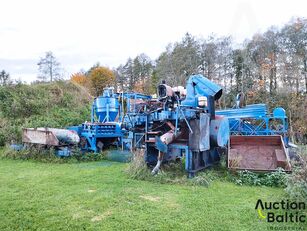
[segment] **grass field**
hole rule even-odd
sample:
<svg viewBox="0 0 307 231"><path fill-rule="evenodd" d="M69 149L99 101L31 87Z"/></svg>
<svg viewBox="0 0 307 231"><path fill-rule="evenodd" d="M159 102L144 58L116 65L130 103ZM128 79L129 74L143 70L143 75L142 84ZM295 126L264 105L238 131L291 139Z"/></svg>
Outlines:
<svg viewBox="0 0 307 231"><path fill-rule="evenodd" d="M116 163L107 161L71 164L51 164L26 161L0 159L0 230L150 230L268 230L268 223L259 220L255 209L255 203L260 198L264 200L273 201L284 198L284 190L279 188L238 186L229 182L214 181L208 188L200 186L192 186L170 185L129 179L125 172L126 164Z"/></svg>

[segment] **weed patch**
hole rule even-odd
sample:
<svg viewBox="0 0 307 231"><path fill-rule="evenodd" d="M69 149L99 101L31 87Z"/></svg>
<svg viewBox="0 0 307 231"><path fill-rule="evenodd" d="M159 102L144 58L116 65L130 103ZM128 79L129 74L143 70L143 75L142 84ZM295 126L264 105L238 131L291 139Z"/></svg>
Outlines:
<svg viewBox="0 0 307 231"><path fill-rule="evenodd" d="M261 186L280 187L285 187L287 181L288 175L282 168L278 168L276 171L268 173L257 173L251 172L246 170L238 172L237 177L234 178L234 182L239 185Z"/></svg>
<svg viewBox="0 0 307 231"><path fill-rule="evenodd" d="M305 201L307 204L307 155L303 153L301 153L301 160L299 164L296 164L291 175L288 179L287 184L287 186L285 190L290 197L291 198L298 201Z"/></svg>
<svg viewBox="0 0 307 231"><path fill-rule="evenodd" d="M150 167L145 163L144 158L144 153L140 151L136 151L133 156L132 160L129 164L126 170L127 175L132 179L149 181L164 184L176 184L198 186L205 186L205 187L209 186L212 181L218 177L219 173L215 173L214 170L210 170L203 172L199 173L196 177L189 179L182 163L180 162L171 162L162 166L158 174L152 175Z"/></svg>
<svg viewBox="0 0 307 231"><path fill-rule="evenodd" d="M55 150L52 148L47 148L36 146L30 146L25 149L18 151L16 151L8 147L4 148L2 152L0 154L0 158L12 159L21 160L30 160L45 163L72 163L85 162L98 161L105 160L106 158L106 152L96 153L82 153L78 151L77 150L73 151L73 155L69 157L59 157L55 155Z"/></svg>
<svg viewBox="0 0 307 231"><path fill-rule="evenodd" d="M19 143L21 140L21 136L22 128L29 127L49 127L62 128L68 126L77 125L85 121L89 120L90 114L90 106L92 99L88 94L82 91L72 83L63 81L57 81L52 83L36 84L32 85L20 84L8 86L0 86L0 146L10 143Z"/></svg>
<svg viewBox="0 0 307 231"><path fill-rule="evenodd" d="M203 186L207 187L215 180L227 182L233 182L238 185L259 186L282 187L286 187L288 175L283 169L279 168L275 172L267 173L256 173L248 171L231 172L227 170L226 166L226 162L224 158L222 158L219 164L211 168L201 172L198 172L196 176L190 179L187 178L187 174L181 162L177 163L172 163L164 164L157 175L152 175L150 169L144 161L144 157L142 152L135 152L133 159L126 170L126 172L130 178L140 180L144 180L153 182L173 184L178 184L198 186Z"/></svg>

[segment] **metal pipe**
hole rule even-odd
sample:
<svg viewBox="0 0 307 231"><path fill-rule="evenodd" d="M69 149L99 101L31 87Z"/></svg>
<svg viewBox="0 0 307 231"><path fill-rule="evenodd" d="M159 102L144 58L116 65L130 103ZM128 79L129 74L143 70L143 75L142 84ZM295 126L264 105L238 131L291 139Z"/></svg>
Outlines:
<svg viewBox="0 0 307 231"><path fill-rule="evenodd" d="M140 138L141 139L137 140L137 143L136 141L135 146L137 146L145 135L144 133Z"/></svg>
<svg viewBox="0 0 307 231"><path fill-rule="evenodd" d="M181 109L179 109L188 127L191 133L192 135L193 133L193 131L188 122L186 118Z"/></svg>
<svg viewBox="0 0 307 231"><path fill-rule="evenodd" d="M157 164L156 165L152 171L152 173L151 171L152 175L155 175L159 172L161 164L162 164L164 153L159 151Z"/></svg>
<svg viewBox="0 0 307 231"><path fill-rule="evenodd" d="M109 123L110 118L109 117L109 113L110 107L109 109L109 104L106 105L107 107L106 119L105 117L107 123L108 121Z"/></svg>
<svg viewBox="0 0 307 231"><path fill-rule="evenodd" d="M124 117L124 112L125 114L124 109L124 90L122 93L122 100L121 98L122 102L122 120Z"/></svg>
<svg viewBox="0 0 307 231"><path fill-rule="evenodd" d="M51 132L57 137L59 141L68 144L77 144L80 142L80 138L78 134L74 131L65 129L51 128L43 128L41 127L36 129L39 131L47 131Z"/></svg>
<svg viewBox="0 0 307 231"><path fill-rule="evenodd" d="M176 114L175 127L175 135L177 135L178 123L178 118L179 112L178 114L179 110L179 105L176 109Z"/></svg>
<svg viewBox="0 0 307 231"><path fill-rule="evenodd" d="M94 121L95 111L95 102L96 98L93 102L92 106L91 115L91 123L95 122Z"/></svg>

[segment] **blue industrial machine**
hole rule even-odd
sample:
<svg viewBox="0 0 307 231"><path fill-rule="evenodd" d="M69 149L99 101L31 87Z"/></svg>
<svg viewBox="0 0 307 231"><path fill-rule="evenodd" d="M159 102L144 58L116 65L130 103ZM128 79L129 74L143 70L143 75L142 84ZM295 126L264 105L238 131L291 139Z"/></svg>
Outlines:
<svg viewBox="0 0 307 231"><path fill-rule="evenodd" d="M86 122L79 126L70 127L69 129L77 132L80 137L80 144L81 150L86 151L100 152L103 148L115 144L113 145L119 146L121 142L123 135L121 127L120 117L120 113L121 107L118 98L118 94L114 94L113 88L105 88L102 95L98 97L93 101L91 113L91 122Z"/></svg>
<svg viewBox="0 0 307 231"><path fill-rule="evenodd" d="M137 148L145 149L144 157L149 166L153 166L153 173L157 173L161 164L172 160L185 159L185 169L191 177L198 171L212 165L219 160L221 151L225 150L229 139L229 126L227 118L215 114L215 101L221 97L223 91L220 87L201 75L193 75L188 79L186 89L180 86L172 88L164 83L158 86L158 99L154 99L150 96L137 93L128 93L114 94L113 89L108 88L104 90L103 95L95 99L92 107L91 122L86 122L79 126L69 128L78 132L81 139L80 144L82 150L98 152L104 147L109 145L114 144L123 149L127 149L131 150ZM121 97L121 103L118 101Z"/></svg>
<svg viewBox="0 0 307 231"><path fill-rule="evenodd" d="M133 116L138 115L140 108L145 101L151 99L151 96L149 96L137 93L114 93L113 88L105 88L102 95L94 99L91 110L91 118L90 122L87 121L80 125L68 127L67 129L41 128L28 128L23 130L23 143L26 144L42 145L46 147L55 147L55 155L62 157L69 156L73 154L71 151L75 147L71 147L78 145L82 152L98 152L113 145L124 150L132 150L133 147L137 147L137 141L138 137L137 128L139 119L136 121L131 121L129 115ZM125 127L122 126L124 118L126 119ZM126 117L124 117L124 113L126 107ZM123 156L126 152L122 152Z"/></svg>
<svg viewBox="0 0 307 231"><path fill-rule="evenodd" d="M98 152L110 146L114 146L122 150L143 149L146 163L153 168L152 173L156 175L162 163L179 160L185 160L185 168L190 178L198 171L211 166L220 160L220 153L225 153L229 147L230 135L282 135L287 145L288 141L287 133L288 125L285 110L281 108L274 109L273 114L269 114L266 105L262 104L250 105L242 107L241 97L238 97L237 108L219 111L215 111L215 103L222 95L222 88L201 75L191 75L188 80L185 88L181 86L171 87L164 82L157 87L158 98L154 99L150 96L137 93L114 93L113 88L105 88L102 95L94 99L91 111L91 121L77 126L70 127L66 130L38 129L25 129L23 136L24 143L40 144L57 147L57 154L61 156L71 155L70 149L71 145L76 145L76 140L82 152ZM234 154L239 149L232 148ZM66 143L61 141L64 136Z"/></svg>
<svg viewBox="0 0 307 231"><path fill-rule="evenodd" d="M229 122L231 136L228 147L227 164L228 168L235 170L271 171L275 171L276 168L281 167L286 171L291 171L291 165L290 160L291 156L289 150L290 144L287 132L288 130L288 123L286 114L284 109L280 107L274 108L272 115L268 111L267 105L263 104L256 104L244 106L243 99L243 94L238 94L235 108L218 111L216 112L218 115L222 115L228 118Z"/></svg>
<svg viewBox="0 0 307 231"><path fill-rule="evenodd" d="M80 137L80 144L81 150L97 152L112 145L123 150L132 150L132 148L136 146L138 136L136 130L140 117L136 120L132 120L137 115L139 115L140 110L144 102L152 98L149 96L137 93L114 93L113 88L105 88L102 95L98 97L93 101L91 113L91 121L83 123L82 125L70 127L67 129L76 131ZM125 126L122 125L124 121Z"/></svg>
<svg viewBox="0 0 307 231"><path fill-rule="evenodd" d="M128 113L125 117L125 122L133 121L131 126L139 138L136 146L145 148L145 160L149 165L153 166L153 173L157 173L161 164L173 160L181 159L185 158L185 169L191 177L198 171L212 165L219 160L221 150L226 148L229 137L229 127L227 118L215 115L215 109L214 102L220 98L222 94L222 90L220 87L201 75L192 75L187 82L186 90L182 87L176 87L172 88L164 83L158 86L158 100L149 100L141 106L137 113Z"/></svg>
<svg viewBox="0 0 307 231"><path fill-rule="evenodd" d="M130 92L126 93L121 93L120 95L122 99L122 108L125 108L125 110L122 110L122 114L121 118L123 123L122 126L123 137L122 142L122 149L129 150L131 151L136 148L144 148L144 133L143 128L147 117L144 113L144 110L146 110L147 104L152 100L152 96L147 95L138 93Z"/></svg>

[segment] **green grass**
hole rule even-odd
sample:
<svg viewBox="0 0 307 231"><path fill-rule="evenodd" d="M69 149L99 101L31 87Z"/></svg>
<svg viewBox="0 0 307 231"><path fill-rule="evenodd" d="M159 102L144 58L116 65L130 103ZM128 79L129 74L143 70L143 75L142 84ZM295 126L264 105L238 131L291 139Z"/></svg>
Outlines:
<svg viewBox="0 0 307 231"><path fill-rule="evenodd" d="M259 221L254 207L256 202L259 198L271 201L285 198L284 191L280 188L239 186L228 182L215 181L208 187L180 185L176 184L161 184L153 182L135 180L129 179L125 172L126 164L105 161L99 162L64 164L53 164L28 161L0 159L0 230L150 230L266 230L268 226L266 222Z"/></svg>

